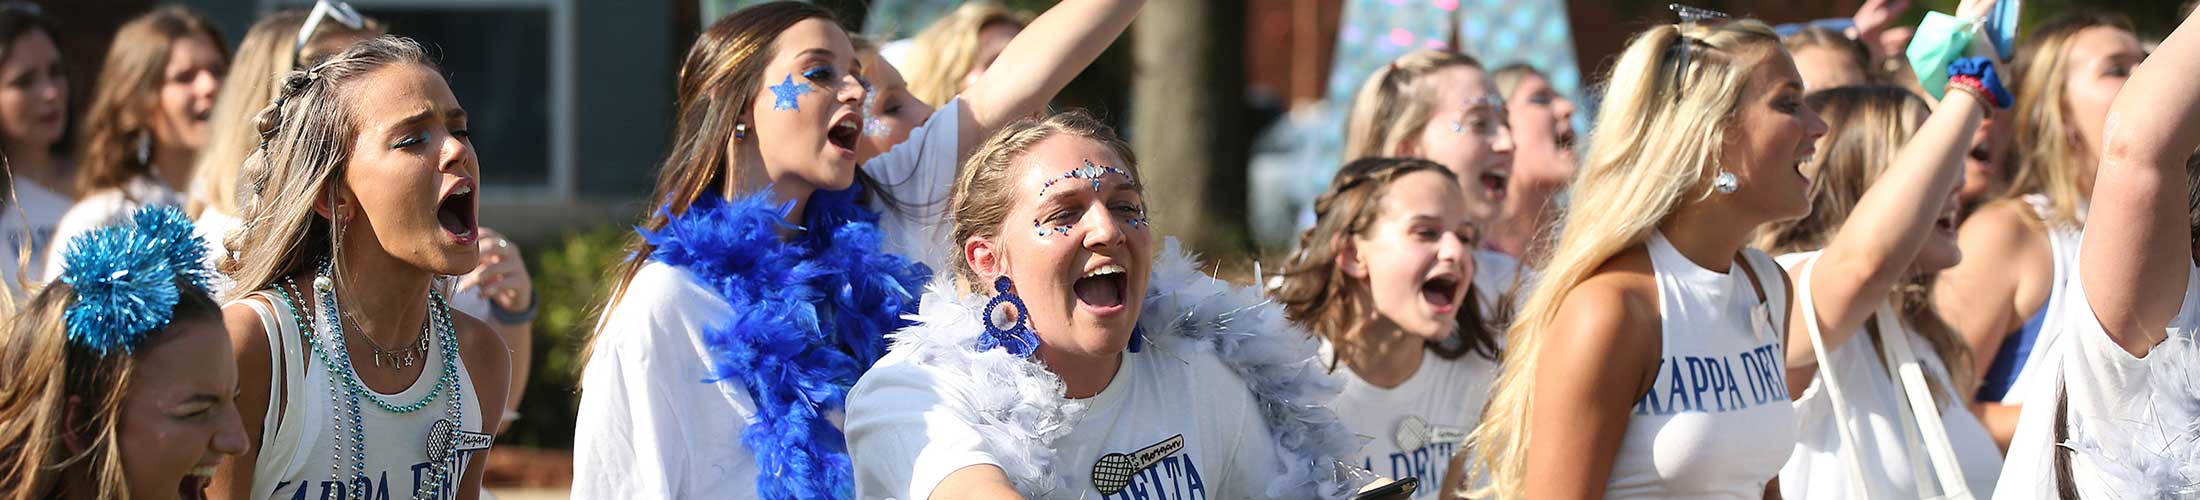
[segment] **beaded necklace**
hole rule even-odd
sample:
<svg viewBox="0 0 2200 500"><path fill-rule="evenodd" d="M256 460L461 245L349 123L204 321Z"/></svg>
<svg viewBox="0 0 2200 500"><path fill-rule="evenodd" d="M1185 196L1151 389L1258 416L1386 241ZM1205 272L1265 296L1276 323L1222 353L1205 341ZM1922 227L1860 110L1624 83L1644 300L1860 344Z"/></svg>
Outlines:
<svg viewBox="0 0 2200 500"><path fill-rule="evenodd" d="M430 323L422 336L434 335L442 344L443 367L435 386L420 400L407 404L395 404L370 390L358 378L345 345L344 331L338 313L330 262L324 258L314 284L320 304L315 312L313 325L299 333L328 370L330 407L339 410L331 413L332 428L350 430L332 437L330 482L341 481L345 451L349 449L351 466L350 483L362 486L367 485L365 431L361 399L367 400L387 413L403 415L424 409L440 396L447 386L450 390L445 413L451 428L456 428L463 415L462 396L456 373L457 358L455 332L449 313L449 306L438 290L429 289ZM415 484L411 497L418 499L431 497L455 477L453 452L458 444L459 432L431 433L425 455L436 463L425 480ZM294 323L305 324L305 315L299 310L296 280L289 279L273 288L288 303ZM351 490L353 499L365 498L368 488L360 487Z"/></svg>

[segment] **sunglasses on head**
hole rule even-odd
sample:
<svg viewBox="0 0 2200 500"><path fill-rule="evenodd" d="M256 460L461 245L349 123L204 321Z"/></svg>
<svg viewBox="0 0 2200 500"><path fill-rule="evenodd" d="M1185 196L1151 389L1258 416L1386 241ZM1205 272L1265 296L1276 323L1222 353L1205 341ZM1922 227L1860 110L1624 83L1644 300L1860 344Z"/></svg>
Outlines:
<svg viewBox="0 0 2200 500"><path fill-rule="evenodd" d="M347 3L340 0L318 0L295 37L292 55L295 62L300 55L320 23L325 20L332 21L355 30L365 29L365 18Z"/></svg>

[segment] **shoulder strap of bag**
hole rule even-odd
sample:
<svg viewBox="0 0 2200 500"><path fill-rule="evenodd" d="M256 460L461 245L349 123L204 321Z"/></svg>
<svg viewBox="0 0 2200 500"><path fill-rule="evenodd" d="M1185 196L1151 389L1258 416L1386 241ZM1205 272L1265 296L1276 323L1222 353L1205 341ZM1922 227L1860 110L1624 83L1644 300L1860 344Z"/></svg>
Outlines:
<svg viewBox="0 0 2200 500"><path fill-rule="evenodd" d="M1940 498L1968 500L1972 498L1936 403L1926 382L1919 361L1914 355L1907 339L1895 323L1895 312L1891 306L1883 304L1876 314L1883 337L1881 344L1889 359L1889 367L1895 371L1894 381L1907 397L1907 405L1898 405L1904 425L1917 429L1922 435L1924 448L1932 463L1934 475L1916 474L1922 494L1924 481L1937 479ZM1911 451L1913 467L1923 465Z"/></svg>
<svg viewBox="0 0 2200 500"><path fill-rule="evenodd" d="M1834 414L1834 423L1843 447L1842 453L1836 453L1843 458L1845 475L1852 494L1858 494L1860 498L1876 498L1864 476L1864 466L1855 432L1850 426L1849 404L1840 384L1834 375L1828 347L1823 339L1811 290L1812 271L1818 258L1814 257L1804 263L1798 272L1801 276L1797 289L1806 330L1818 363L1817 376L1829 396L1829 402Z"/></svg>

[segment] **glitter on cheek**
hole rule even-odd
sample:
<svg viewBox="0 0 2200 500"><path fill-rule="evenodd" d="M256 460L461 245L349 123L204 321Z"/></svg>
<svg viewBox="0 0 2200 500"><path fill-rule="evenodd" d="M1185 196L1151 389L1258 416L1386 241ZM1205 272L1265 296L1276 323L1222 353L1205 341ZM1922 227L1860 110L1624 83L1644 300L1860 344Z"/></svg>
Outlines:
<svg viewBox="0 0 2200 500"><path fill-rule="evenodd" d="M863 134L870 137L883 138L890 136L892 131L881 119L876 104L877 92L867 93L862 108L865 115L863 122Z"/></svg>

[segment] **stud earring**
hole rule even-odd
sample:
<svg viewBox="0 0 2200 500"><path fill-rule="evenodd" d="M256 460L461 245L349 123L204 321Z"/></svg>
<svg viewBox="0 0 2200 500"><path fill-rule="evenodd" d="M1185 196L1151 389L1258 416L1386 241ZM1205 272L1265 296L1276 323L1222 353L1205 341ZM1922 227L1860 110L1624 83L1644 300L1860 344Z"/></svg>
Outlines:
<svg viewBox="0 0 2200 500"><path fill-rule="evenodd" d="M748 126L744 123L736 123L734 138L737 140L746 140L748 137Z"/></svg>
<svg viewBox="0 0 2200 500"><path fill-rule="evenodd" d="M1041 342L1027 325L1028 310L1025 304L1013 291L1013 282L1004 275L995 280L995 288L998 292L987 304L981 314L986 327L985 333L980 336L975 347L982 352L998 347L1017 357L1029 358Z"/></svg>
<svg viewBox="0 0 2200 500"><path fill-rule="evenodd" d="M1712 181L1713 187L1717 192L1724 194L1731 194L1738 190L1738 180L1735 175L1728 171L1722 169L1717 172Z"/></svg>

